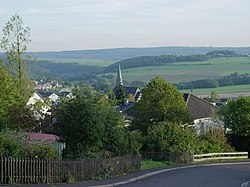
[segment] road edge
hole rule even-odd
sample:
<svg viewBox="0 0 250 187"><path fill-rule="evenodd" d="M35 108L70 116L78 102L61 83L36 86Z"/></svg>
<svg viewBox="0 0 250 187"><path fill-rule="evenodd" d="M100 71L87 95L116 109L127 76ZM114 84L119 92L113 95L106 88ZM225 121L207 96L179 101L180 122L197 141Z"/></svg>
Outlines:
<svg viewBox="0 0 250 187"><path fill-rule="evenodd" d="M131 183L139 181L150 177L153 176L163 173L171 171L179 170L184 169L200 167L220 166L231 165L237 165L246 164L250 164L250 161L240 161L238 162L226 162L212 163L198 164L183 166L174 167L172 168L160 169L156 171L147 173L147 174L140 175L140 176L125 180L125 181L118 182L109 184L102 185L90 186L93 187L110 187L122 185Z"/></svg>

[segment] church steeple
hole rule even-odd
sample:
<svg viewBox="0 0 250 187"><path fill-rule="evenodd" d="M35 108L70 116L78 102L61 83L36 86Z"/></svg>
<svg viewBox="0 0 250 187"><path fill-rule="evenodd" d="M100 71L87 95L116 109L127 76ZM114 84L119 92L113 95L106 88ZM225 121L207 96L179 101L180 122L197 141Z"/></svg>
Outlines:
<svg viewBox="0 0 250 187"><path fill-rule="evenodd" d="M117 88L121 85L123 85L122 76L121 71L120 64L119 62L117 75L116 84L116 88Z"/></svg>

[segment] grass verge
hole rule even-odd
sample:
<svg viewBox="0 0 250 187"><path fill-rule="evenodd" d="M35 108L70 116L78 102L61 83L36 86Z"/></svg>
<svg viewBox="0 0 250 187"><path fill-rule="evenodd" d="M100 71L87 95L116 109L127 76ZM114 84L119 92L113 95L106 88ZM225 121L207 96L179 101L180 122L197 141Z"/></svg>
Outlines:
<svg viewBox="0 0 250 187"><path fill-rule="evenodd" d="M165 166L174 165L174 164L173 162L165 161L160 161L146 160L142 160L141 163L141 167L142 171L144 169L157 168Z"/></svg>

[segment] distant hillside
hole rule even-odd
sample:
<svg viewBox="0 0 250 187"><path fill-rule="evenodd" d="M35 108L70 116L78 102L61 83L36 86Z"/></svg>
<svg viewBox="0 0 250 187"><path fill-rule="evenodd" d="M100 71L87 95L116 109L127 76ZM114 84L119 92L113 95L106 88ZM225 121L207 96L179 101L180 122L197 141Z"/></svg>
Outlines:
<svg viewBox="0 0 250 187"><path fill-rule="evenodd" d="M43 60L38 60L34 63L29 63L29 64L28 68L31 73L31 78L34 79L48 78L51 79L58 79L66 81L74 81L85 80L85 79L90 77L91 75L89 74L95 74L98 72L102 71L102 67L92 66L80 65L76 63L61 63L63 64L57 63L53 63L49 61Z"/></svg>
<svg viewBox="0 0 250 187"><path fill-rule="evenodd" d="M167 55L161 55L159 56L146 56L136 57L124 60L119 61L109 66L104 69L104 72L112 72L117 71L118 64L120 64L122 68L122 69L126 69L139 67L150 66L158 66L165 65L169 63L178 62L182 62L199 61L203 61L208 59L206 55L191 55L187 56Z"/></svg>
<svg viewBox="0 0 250 187"><path fill-rule="evenodd" d="M118 64L120 64L122 68L122 69L126 69L139 67L150 66L160 66L176 62L184 62L201 61L205 61L209 59L216 58L225 57L227 58L232 57L236 57L243 56L238 54L233 51L225 50L215 50L217 51L212 51L207 53L204 55L170 55L150 56L144 56L131 58L119 61L113 64L112 64L104 69L104 72L112 72L117 71Z"/></svg>
<svg viewBox="0 0 250 187"><path fill-rule="evenodd" d="M140 48L118 48L110 49L88 50L79 50L71 51L49 52L36 52L28 53L32 56L34 56L37 58L63 58L61 59L70 58L94 59L109 60L115 60L115 61L141 56L147 56L170 55L190 55L205 54L212 51L221 50L228 50L233 51L240 54L250 54L250 47L179 47L172 46L168 47L162 47Z"/></svg>

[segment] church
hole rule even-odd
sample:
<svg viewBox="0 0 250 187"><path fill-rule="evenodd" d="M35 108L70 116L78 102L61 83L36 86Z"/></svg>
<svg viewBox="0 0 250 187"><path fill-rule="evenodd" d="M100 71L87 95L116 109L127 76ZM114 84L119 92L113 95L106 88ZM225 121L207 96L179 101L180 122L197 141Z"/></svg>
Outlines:
<svg viewBox="0 0 250 187"><path fill-rule="evenodd" d="M124 119L125 123L125 126L130 126L130 124L133 118L134 110L134 106L136 102L140 100L141 96L141 92L139 88L138 87L134 87L124 86L123 83L121 70L120 63L118 66L117 78L116 81L116 85L114 91L115 94L117 94L117 89L118 91L119 87L122 87L124 91L124 95L125 97L124 102L118 107L119 111L123 113L125 117ZM131 101L131 97L132 95L133 99ZM117 95L116 96L117 98Z"/></svg>
<svg viewBox="0 0 250 187"><path fill-rule="evenodd" d="M129 101L129 96L133 96L133 101L135 101L135 102L139 100L140 100L141 94L141 92L139 88L138 87L134 87L124 86L123 84L121 68L120 64L118 64L118 69L116 83L115 89L114 90L116 94L119 87L122 87L124 90L125 97L124 104L125 106Z"/></svg>

